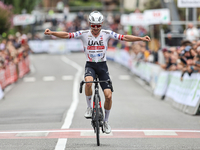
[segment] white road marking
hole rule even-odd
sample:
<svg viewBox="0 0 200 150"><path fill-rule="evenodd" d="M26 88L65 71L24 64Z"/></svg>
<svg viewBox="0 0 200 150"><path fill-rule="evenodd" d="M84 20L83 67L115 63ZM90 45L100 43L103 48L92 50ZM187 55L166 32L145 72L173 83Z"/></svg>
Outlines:
<svg viewBox="0 0 200 150"><path fill-rule="evenodd" d="M75 112L78 104L79 103L79 99L78 92L77 92L79 88L79 78L81 77L83 69L81 66L67 58L63 56L62 55L61 60L77 69L78 70L76 74L75 75L73 86L73 99L69 109L67 113L66 117L64 121L64 123L61 128L62 129L68 129L71 125L74 115ZM67 141L67 138L63 138L65 139L58 139L58 141L55 147L55 150L65 150L66 145Z"/></svg>
<svg viewBox="0 0 200 150"><path fill-rule="evenodd" d="M44 137L48 135L50 133L48 132L35 132L37 133L31 132L27 132L29 133L19 133L15 136L20 137Z"/></svg>
<svg viewBox="0 0 200 150"><path fill-rule="evenodd" d="M36 81L35 77L24 77L23 80L25 82L35 82Z"/></svg>
<svg viewBox="0 0 200 150"><path fill-rule="evenodd" d="M5 94L7 94L15 85L16 84L12 84L8 86L7 86L4 91Z"/></svg>
<svg viewBox="0 0 200 150"><path fill-rule="evenodd" d="M71 125L75 110L76 110L79 100L78 90L79 88L79 78L81 77L83 69L81 66L74 62L63 56L63 57L60 58L66 63L72 66L78 70L76 74L75 75L73 87L73 100L70 106L70 108L67 113L67 115L65 119L64 123L61 129L68 129L70 126Z"/></svg>
<svg viewBox="0 0 200 150"><path fill-rule="evenodd" d="M58 141L56 145L55 150L64 150L66 146L67 142L67 138L61 138L59 139L58 140Z"/></svg>
<svg viewBox="0 0 200 150"><path fill-rule="evenodd" d="M130 80L131 79L130 75L120 75L119 78L121 80Z"/></svg>
<svg viewBox="0 0 200 150"><path fill-rule="evenodd" d="M44 76L43 79L43 81L54 81L55 79L55 77L53 76Z"/></svg>
<svg viewBox="0 0 200 150"><path fill-rule="evenodd" d="M144 134L147 135L176 135L178 134L174 131L144 131Z"/></svg>
<svg viewBox="0 0 200 150"><path fill-rule="evenodd" d="M73 76L69 75L67 76L62 76L62 80L73 80L75 78Z"/></svg>

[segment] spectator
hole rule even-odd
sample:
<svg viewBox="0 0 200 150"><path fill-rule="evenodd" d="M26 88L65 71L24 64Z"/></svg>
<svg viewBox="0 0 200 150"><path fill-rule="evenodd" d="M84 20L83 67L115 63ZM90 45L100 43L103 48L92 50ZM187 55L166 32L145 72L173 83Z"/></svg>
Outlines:
<svg viewBox="0 0 200 150"><path fill-rule="evenodd" d="M175 44L176 41L173 39L172 38L172 34L170 33L167 34L166 42L166 46L176 46L176 42Z"/></svg>
<svg viewBox="0 0 200 150"><path fill-rule="evenodd" d="M107 20L108 24L110 25L114 23L113 14L112 13L108 13Z"/></svg>
<svg viewBox="0 0 200 150"><path fill-rule="evenodd" d="M166 61L167 57L166 59L167 55L166 57L167 52L167 48L163 48L162 50L158 50L158 63L163 69L166 63Z"/></svg>
<svg viewBox="0 0 200 150"><path fill-rule="evenodd" d="M84 14L82 10L81 9L78 13L78 19L82 21L84 18Z"/></svg>
<svg viewBox="0 0 200 150"><path fill-rule="evenodd" d="M193 65L188 62L190 62L195 60L197 56L197 54L191 46L186 46L184 50L181 51L180 56L181 63L182 67L182 71L181 80L183 80L183 76L187 71L190 76L193 72L197 72L200 71L200 67L194 66Z"/></svg>
<svg viewBox="0 0 200 150"><path fill-rule="evenodd" d="M194 24L190 23L188 24L188 28L185 30L186 40L189 40L191 42L198 40L199 40L199 32L197 28L192 25Z"/></svg>

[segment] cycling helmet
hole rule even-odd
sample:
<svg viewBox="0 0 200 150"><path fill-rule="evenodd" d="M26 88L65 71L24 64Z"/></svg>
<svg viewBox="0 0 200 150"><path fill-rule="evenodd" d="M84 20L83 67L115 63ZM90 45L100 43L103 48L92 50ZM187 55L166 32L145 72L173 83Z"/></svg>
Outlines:
<svg viewBox="0 0 200 150"><path fill-rule="evenodd" d="M101 13L97 11L92 11L94 12L91 12L88 18L88 21L92 24L99 24L103 23L104 19L102 14Z"/></svg>

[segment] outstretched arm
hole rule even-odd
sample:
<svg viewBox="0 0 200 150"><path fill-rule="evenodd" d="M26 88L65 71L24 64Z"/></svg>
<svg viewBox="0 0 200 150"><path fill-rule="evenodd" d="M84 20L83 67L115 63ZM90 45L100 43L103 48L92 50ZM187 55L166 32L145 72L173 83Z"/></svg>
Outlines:
<svg viewBox="0 0 200 150"><path fill-rule="evenodd" d="M60 38L69 38L69 33L67 32L56 32L49 30L51 29L46 29L44 33L46 35L53 35Z"/></svg>
<svg viewBox="0 0 200 150"><path fill-rule="evenodd" d="M128 42L141 41L145 41L149 42L150 41L150 37L148 36L142 37L130 35L124 35L124 36L123 40Z"/></svg>

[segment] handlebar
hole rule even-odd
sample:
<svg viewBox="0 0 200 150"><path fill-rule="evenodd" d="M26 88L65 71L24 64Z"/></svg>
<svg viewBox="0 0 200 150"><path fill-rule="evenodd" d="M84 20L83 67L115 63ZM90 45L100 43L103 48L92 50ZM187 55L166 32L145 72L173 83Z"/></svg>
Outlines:
<svg viewBox="0 0 200 150"><path fill-rule="evenodd" d="M82 86L86 83L100 83L105 82L109 84L112 92L115 91L113 89L112 82L109 78L108 80L102 81L88 81L90 82L82 81L80 83L80 87L79 92L82 93Z"/></svg>

